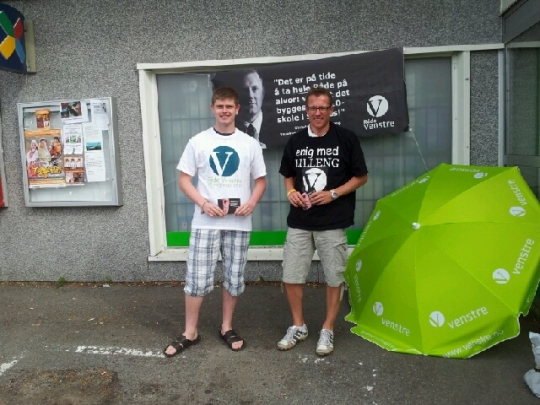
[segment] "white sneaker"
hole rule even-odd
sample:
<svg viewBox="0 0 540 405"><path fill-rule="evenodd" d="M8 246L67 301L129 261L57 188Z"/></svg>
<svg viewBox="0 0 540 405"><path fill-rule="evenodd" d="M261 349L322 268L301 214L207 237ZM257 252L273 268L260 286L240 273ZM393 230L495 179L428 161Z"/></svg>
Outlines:
<svg viewBox="0 0 540 405"><path fill-rule="evenodd" d="M316 353L320 356L324 356L328 355L333 352L333 341L334 335L333 331L325 329L320 330L320 336L317 344Z"/></svg>
<svg viewBox="0 0 540 405"><path fill-rule="evenodd" d="M294 347L298 342L303 341L308 337L308 330L305 324L300 327L298 326L292 326L288 328L285 336L279 341L277 345L279 350L288 350Z"/></svg>

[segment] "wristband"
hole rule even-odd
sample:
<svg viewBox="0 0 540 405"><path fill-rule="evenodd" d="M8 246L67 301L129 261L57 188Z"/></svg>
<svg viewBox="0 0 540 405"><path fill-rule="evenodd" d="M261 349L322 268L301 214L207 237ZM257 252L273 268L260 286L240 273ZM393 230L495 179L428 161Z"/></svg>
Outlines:
<svg viewBox="0 0 540 405"><path fill-rule="evenodd" d="M287 193L287 197L289 197L291 193L292 194L294 192L298 191L297 190L293 188L294 189L289 190Z"/></svg>
<svg viewBox="0 0 540 405"><path fill-rule="evenodd" d="M206 201L201 205L201 214L205 213L204 212L204 208L205 204L209 201L204 200Z"/></svg>

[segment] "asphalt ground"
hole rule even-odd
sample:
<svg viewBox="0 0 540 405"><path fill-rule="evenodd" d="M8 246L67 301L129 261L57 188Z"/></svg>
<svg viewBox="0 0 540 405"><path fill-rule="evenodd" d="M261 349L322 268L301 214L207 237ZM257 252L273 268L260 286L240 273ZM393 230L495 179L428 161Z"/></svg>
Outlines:
<svg viewBox="0 0 540 405"><path fill-rule="evenodd" d="M351 333L352 325L343 319L350 308L343 302L336 327L334 353L324 359L315 354L318 331L324 317L324 288L317 285L306 286L304 303L306 320L310 333L309 338L288 352L277 351L276 344L291 323L286 298L277 284L248 285L238 304L234 328L248 342L245 350L233 353L218 337L221 320L221 287L217 287L203 302L199 331L203 341L171 359L165 358L161 352L171 339L183 330L184 308L183 292L180 284L158 284L68 285L0 283L0 401L0 405L171 404L416 404L540 404L540 399L533 395L523 380L524 373L535 366L528 331L540 331L538 319L531 315L521 320L522 332L517 338L504 342L470 359L460 360L391 353Z"/></svg>

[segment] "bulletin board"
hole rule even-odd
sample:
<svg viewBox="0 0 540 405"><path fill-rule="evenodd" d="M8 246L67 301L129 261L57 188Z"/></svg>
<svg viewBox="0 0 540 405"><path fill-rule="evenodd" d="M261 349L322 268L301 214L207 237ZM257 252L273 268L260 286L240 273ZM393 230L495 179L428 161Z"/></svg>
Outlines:
<svg viewBox="0 0 540 405"><path fill-rule="evenodd" d="M122 197L119 190L121 183L118 150L116 111L114 100L108 97L104 98L60 100L25 103L19 103L18 108L25 201L26 206L33 207L100 206L122 206Z"/></svg>

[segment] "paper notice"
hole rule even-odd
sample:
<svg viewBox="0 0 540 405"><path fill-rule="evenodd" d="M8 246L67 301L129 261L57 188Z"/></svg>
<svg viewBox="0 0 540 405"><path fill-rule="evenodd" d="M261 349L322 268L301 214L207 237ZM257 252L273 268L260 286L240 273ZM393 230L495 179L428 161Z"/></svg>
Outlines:
<svg viewBox="0 0 540 405"><path fill-rule="evenodd" d="M102 151L96 152L89 152L85 154L85 160L86 178L87 182L94 182L107 181L106 177L105 162L104 155Z"/></svg>
<svg viewBox="0 0 540 405"><path fill-rule="evenodd" d="M92 122L95 128L101 130L108 130L110 125L108 114L107 115L106 103L100 100L90 100L91 111L92 117Z"/></svg>

